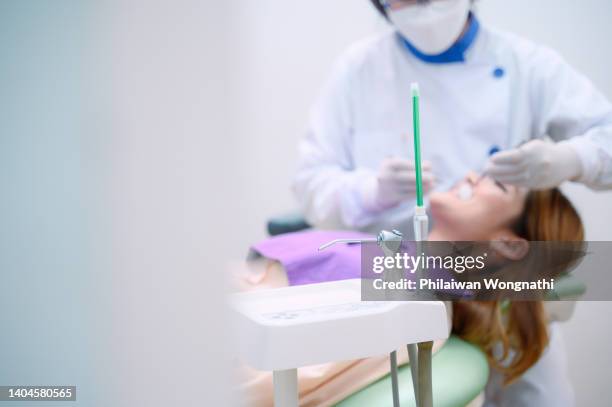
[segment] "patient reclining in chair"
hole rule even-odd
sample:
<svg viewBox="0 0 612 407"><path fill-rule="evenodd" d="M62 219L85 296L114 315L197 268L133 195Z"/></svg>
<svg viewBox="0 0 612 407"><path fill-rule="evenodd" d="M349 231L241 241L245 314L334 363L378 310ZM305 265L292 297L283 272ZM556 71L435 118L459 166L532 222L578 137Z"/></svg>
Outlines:
<svg viewBox="0 0 612 407"><path fill-rule="evenodd" d="M496 241L497 255L510 258L530 241L583 241L583 229L581 220L571 204L559 190L532 191L509 185L502 185L489 178L481 178L471 172L450 191L431 193L429 209L433 219L433 227L429 235L429 241ZM539 370L538 374L551 375L544 382L556 387L552 392L559 392L567 378L561 362L543 360L543 355L552 353L548 348L552 341L549 325L541 301L513 302L502 312L499 302L457 301L447 305L453 333L481 348L488 356L492 371L490 383L487 387L487 405L503 406L518 402L522 386L529 386L529 371ZM317 250L320 245L338 238L372 238L364 233L341 231L306 231L274 237L254 245L247 264L235 270L235 282L239 291L318 283L361 277L360 245L337 245L323 252ZM298 369L300 406L332 405L389 373L388 354L371 358L305 367ZM272 406L272 378L270 372L260 372L241 366L240 373L241 390L248 406ZM546 399L545 388L538 405L552 405L553 401ZM406 349L398 351L400 363L407 363ZM443 340L434 344L434 352L443 345ZM536 364L545 365L536 369Z"/></svg>

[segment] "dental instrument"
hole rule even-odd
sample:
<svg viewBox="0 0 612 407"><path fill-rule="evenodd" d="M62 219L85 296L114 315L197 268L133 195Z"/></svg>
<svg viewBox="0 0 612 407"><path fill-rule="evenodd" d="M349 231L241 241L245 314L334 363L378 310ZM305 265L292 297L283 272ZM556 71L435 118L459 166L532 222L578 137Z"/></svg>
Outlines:
<svg viewBox="0 0 612 407"><path fill-rule="evenodd" d="M349 244L376 243L382 248L384 253L389 256L393 256L399 250L403 236L402 233L396 230L390 231L381 231L376 238L364 239L335 239L320 246L317 250L322 251L336 244L342 244L340 243Z"/></svg>
<svg viewBox="0 0 612 407"><path fill-rule="evenodd" d="M424 206L423 199L422 167L421 160L420 135L420 93L418 83L412 83L411 86L412 101L413 121L414 143L414 158L416 174L416 186L417 198L415 211L413 221L415 237L415 241L422 241L427 238L428 230L428 217Z"/></svg>
<svg viewBox="0 0 612 407"><path fill-rule="evenodd" d="M412 83L411 88L414 152L414 161L416 177L416 205L413 220L413 224L417 253L422 253L422 242L427 239L429 223L428 216L424 205L423 192L422 169L420 139L420 91L417 83ZM432 341L407 344L416 405L420 407L432 407L431 361ZM377 242L387 256L392 256L401 248L402 235L399 231L393 230L392 232L382 231L376 238L368 239L337 239L321 246L318 250L323 250L335 244L342 243L360 243ZM399 392L397 350L390 352L390 370L392 385L393 403L394 407L399 407ZM422 271L420 268L416 273L418 279L421 275Z"/></svg>
<svg viewBox="0 0 612 407"><path fill-rule="evenodd" d="M492 146L489 152L488 156L490 157L497 153L501 151L501 149L497 146ZM494 179L493 180L496 185L500 188L505 192L507 192L507 190L505 186L500 182ZM483 172L479 177L477 180L477 184L478 183L488 175L487 171L483 171Z"/></svg>
<svg viewBox="0 0 612 407"><path fill-rule="evenodd" d="M428 235L429 219L423 201L423 193L420 136L420 91L418 83L412 83L411 87L414 145L414 157L416 173L417 199L413 219L414 234L417 253L422 253L422 242L426 240ZM407 345L410 361L410 367L412 372L415 401L418 406L427 407L432 407L432 385L431 380L427 380L431 375L431 354L433 342L423 342L416 344L411 344ZM417 270L417 279L421 278L422 270ZM397 371L391 373L397 376ZM396 357L395 353L392 358Z"/></svg>

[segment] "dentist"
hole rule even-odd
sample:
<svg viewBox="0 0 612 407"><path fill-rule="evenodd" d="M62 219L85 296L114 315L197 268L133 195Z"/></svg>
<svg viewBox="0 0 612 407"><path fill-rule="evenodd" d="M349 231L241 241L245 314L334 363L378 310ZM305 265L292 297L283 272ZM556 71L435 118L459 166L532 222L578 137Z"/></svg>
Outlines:
<svg viewBox="0 0 612 407"><path fill-rule="evenodd" d="M509 33L501 32L481 24L474 13L471 0L370 0L380 13L391 23L392 30L355 44L337 61L332 74L312 110L307 134L299 146L300 160L294 183L294 190L310 223L318 227L341 227L372 232L393 228L398 229L410 236L412 211L415 205L415 183L411 126L410 83L419 82L421 90L421 128L424 165L423 178L425 191L448 188L469 170L480 170L502 182L538 189L554 187L566 181L581 182L594 189L612 188L612 105L587 78L574 70L555 52Z"/></svg>

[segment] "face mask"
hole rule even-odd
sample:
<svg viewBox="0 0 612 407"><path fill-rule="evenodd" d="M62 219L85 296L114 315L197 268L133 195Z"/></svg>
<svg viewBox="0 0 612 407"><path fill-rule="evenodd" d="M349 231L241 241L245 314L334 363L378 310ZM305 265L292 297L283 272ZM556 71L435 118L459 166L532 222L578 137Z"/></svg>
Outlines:
<svg viewBox="0 0 612 407"><path fill-rule="evenodd" d="M406 39L421 52L427 55L435 55L440 54L447 50L457 41L465 26L470 10L470 0L435 0L425 4L410 5L398 10L388 10L389 19Z"/></svg>

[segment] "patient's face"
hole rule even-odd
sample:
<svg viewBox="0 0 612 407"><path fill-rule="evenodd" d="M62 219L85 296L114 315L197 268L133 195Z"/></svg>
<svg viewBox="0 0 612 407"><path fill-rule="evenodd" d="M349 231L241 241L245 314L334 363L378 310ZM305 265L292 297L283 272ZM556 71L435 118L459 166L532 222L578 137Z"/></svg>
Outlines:
<svg viewBox="0 0 612 407"><path fill-rule="evenodd" d="M446 240L462 240L469 241L490 240L496 233L512 227L523 211L527 190L510 185L500 185L487 176L481 179L474 173L470 173L449 191L432 193L430 197L431 211L434 222L434 227L446 235Z"/></svg>

